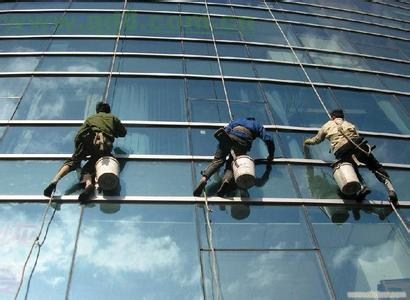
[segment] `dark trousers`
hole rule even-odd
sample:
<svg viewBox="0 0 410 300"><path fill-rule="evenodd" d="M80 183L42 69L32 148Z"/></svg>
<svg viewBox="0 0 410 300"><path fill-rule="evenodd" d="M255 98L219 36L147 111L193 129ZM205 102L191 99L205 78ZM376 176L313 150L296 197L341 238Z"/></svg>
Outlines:
<svg viewBox="0 0 410 300"><path fill-rule="evenodd" d="M209 164L205 170L200 173L208 179L226 162L226 157L229 155L226 168L228 169L231 164L233 159L230 154L231 148L237 156L244 155L251 149L251 144L249 141L245 140L233 135L229 135L231 140L231 144L223 143L219 143L215 152L214 157L210 164Z"/></svg>
<svg viewBox="0 0 410 300"><path fill-rule="evenodd" d="M369 152L370 147L366 141L361 138L353 141L359 145L361 149L369 154L363 152L350 142L344 145L335 152L336 159L347 162L351 163L354 167L360 181L363 182L363 179L358 171L358 167L356 163L353 158L353 154L358 161L364 164L375 176L380 182L384 183L386 178L390 178L388 174L383 167L370 151Z"/></svg>

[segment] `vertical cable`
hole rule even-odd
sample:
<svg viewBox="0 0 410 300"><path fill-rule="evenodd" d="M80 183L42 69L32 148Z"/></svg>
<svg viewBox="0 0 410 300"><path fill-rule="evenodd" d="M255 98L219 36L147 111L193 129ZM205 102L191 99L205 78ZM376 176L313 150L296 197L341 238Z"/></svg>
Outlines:
<svg viewBox="0 0 410 300"><path fill-rule="evenodd" d="M216 45L216 41L210 15L208 6L207 1L209 0L205 0L205 5L208 19L212 37L214 47L217 59L218 67L220 72L223 88L226 101L228 108L229 115L231 122L233 119L233 117L229 101L226 87L223 73L219 55L218 50Z"/></svg>
<svg viewBox="0 0 410 300"><path fill-rule="evenodd" d="M287 37L283 31L279 23L272 12L270 8L267 4L266 0L264 0L264 3L275 23L278 27L288 46L291 50L296 59L304 74L307 78L316 95L327 114L330 120L331 116L325 105L321 97L316 88L305 69L302 63L296 53Z"/></svg>
<svg viewBox="0 0 410 300"><path fill-rule="evenodd" d="M399 213L396 208L394 204L390 201L389 201L391 206L393 210L404 227L407 233L410 234L410 230L407 225L405 221L404 221Z"/></svg>
<svg viewBox="0 0 410 300"><path fill-rule="evenodd" d="M105 89L103 101L105 104L107 101L109 89L111 83L112 77L116 56L117 51L120 37L123 25L125 13L126 6L127 4L127 0L124 0L124 3L120 21L119 28L115 43L114 51L111 63L110 71L107 83Z"/></svg>

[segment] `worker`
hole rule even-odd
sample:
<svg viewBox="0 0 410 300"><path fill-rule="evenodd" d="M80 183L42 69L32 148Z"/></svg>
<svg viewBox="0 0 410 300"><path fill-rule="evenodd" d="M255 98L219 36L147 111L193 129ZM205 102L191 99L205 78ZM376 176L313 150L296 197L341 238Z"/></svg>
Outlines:
<svg viewBox="0 0 410 300"><path fill-rule="evenodd" d="M370 191L365 185L357 167L355 159L359 162L365 164L368 169L374 173L377 179L385 185L390 200L393 204L397 203L398 199L389 176L382 166L377 160L371 152L371 148L363 137L360 137L354 125L345 120L344 119L344 113L342 109L337 109L331 112L331 120L324 124L320 129L316 136L304 140L304 146L317 144L322 142L325 138L328 139L331 145L331 149L337 159L341 161L352 163L361 182L362 187L357 196L359 200L364 198Z"/></svg>
<svg viewBox="0 0 410 300"><path fill-rule="evenodd" d="M102 102L96 103L96 114L88 117L78 131L75 137L75 151L71 158L67 159L49 184L44 190L43 196L50 197L53 192L56 188L58 181L70 172L80 167L82 160L88 160L82 169L82 182L85 183L85 189L79 196L79 200L82 202L90 197L94 191L93 179L92 174L94 174L95 164L97 160L103 156L110 156L113 146L114 139L118 137L124 137L127 131L119 119L111 113L111 109L109 104Z"/></svg>
<svg viewBox="0 0 410 300"><path fill-rule="evenodd" d="M230 155L232 149L237 156L244 155L250 151L254 139L261 138L265 143L268 149L268 155L267 159L269 164L273 160L275 148L273 139L270 135L266 133L265 128L257 121L252 116L247 118L240 118L232 121L226 126L216 131L214 135L218 140L219 142L213 159L206 169L201 172L202 176L193 192L193 196L200 196L206 185L207 181L225 162L228 155ZM226 187L230 185L229 180L230 176L225 176L218 194L222 194Z"/></svg>

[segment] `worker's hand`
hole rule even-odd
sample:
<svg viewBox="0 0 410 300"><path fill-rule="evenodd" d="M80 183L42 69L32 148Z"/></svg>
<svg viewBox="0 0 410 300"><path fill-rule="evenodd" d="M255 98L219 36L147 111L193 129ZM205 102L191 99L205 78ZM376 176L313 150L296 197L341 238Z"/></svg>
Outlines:
<svg viewBox="0 0 410 300"><path fill-rule="evenodd" d="M307 144L308 138L307 138L305 139L304 139L303 143L303 147L305 147L309 146L308 142Z"/></svg>
<svg viewBox="0 0 410 300"><path fill-rule="evenodd" d="M273 156L269 155L267 158L267 163L270 164L273 162L274 158Z"/></svg>

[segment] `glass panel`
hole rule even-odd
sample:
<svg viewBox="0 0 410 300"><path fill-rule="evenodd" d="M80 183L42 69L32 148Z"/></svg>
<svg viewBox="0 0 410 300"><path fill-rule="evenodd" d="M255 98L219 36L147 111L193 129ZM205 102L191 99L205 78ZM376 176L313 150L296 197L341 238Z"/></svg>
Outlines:
<svg viewBox="0 0 410 300"><path fill-rule="evenodd" d="M271 122L268 117L265 104L263 103L248 102L230 101L231 111L232 109L233 118L239 118L250 117L250 116L255 118L262 123L266 124L270 124Z"/></svg>
<svg viewBox="0 0 410 300"><path fill-rule="evenodd" d="M122 119L131 120L153 120L176 121L185 121L186 117L184 83L183 79L153 78L115 78L110 87L112 112Z"/></svg>
<svg viewBox="0 0 410 300"><path fill-rule="evenodd" d="M405 164L410 164L410 156L407 154L410 153L410 145L409 140L401 139L378 138L378 137L367 136L365 140L368 140L370 145L376 145L376 149L372 152L380 162L394 163Z"/></svg>
<svg viewBox="0 0 410 300"><path fill-rule="evenodd" d="M214 34L216 39L223 40L241 40L240 32L239 32L237 19L235 18L221 17L212 17L211 19L213 27Z"/></svg>
<svg viewBox="0 0 410 300"><path fill-rule="evenodd" d="M1 72L31 72L35 70L38 63L40 59L40 57L29 57L23 56L25 57L0 57L0 66Z"/></svg>
<svg viewBox="0 0 410 300"><path fill-rule="evenodd" d="M245 45L237 44L225 44L219 43L217 44L218 52L219 56L232 57L248 57L248 55L246 50Z"/></svg>
<svg viewBox="0 0 410 300"><path fill-rule="evenodd" d="M272 19L272 17L269 12L268 10L254 9L244 8L234 7L235 13L238 16L243 16L256 17L261 18Z"/></svg>
<svg viewBox="0 0 410 300"><path fill-rule="evenodd" d="M225 99L225 97L222 82L221 80L203 80L191 79L187 79L188 98L201 99Z"/></svg>
<svg viewBox="0 0 410 300"><path fill-rule="evenodd" d="M187 162L150 161L127 161L121 166L122 171L120 176L121 190L120 194L123 196L137 195L138 196L188 196L192 195L192 182L191 163Z"/></svg>
<svg viewBox="0 0 410 300"><path fill-rule="evenodd" d="M182 53L181 46L181 42L177 41L167 41L145 40L139 40L122 39L119 46L119 51L124 52L148 53L164 53L177 54Z"/></svg>
<svg viewBox="0 0 410 300"><path fill-rule="evenodd" d="M353 123L361 130L398 133L407 134L410 132L410 116L404 113L399 104L390 95L382 94L358 92L345 90L333 89L334 94L341 107L345 110L345 114L349 120Z"/></svg>
<svg viewBox="0 0 410 300"><path fill-rule="evenodd" d="M249 62L240 62L224 60L222 62L221 60L222 69L225 76L229 76L248 77L255 77L255 74L252 68L252 64Z"/></svg>
<svg viewBox="0 0 410 300"><path fill-rule="evenodd" d="M256 172L257 184L248 190L234 190L228 193L226 197L233 197L231 196L241 197L264 198L262 197L275 198L297 198L296 193L293 187L288 170L288 165L276 164L272 166L271 170L266 165L256 164ZM206 187L206 192L209 197L215 195L222 182L224 168L220 168L220 170L211 177ZM204 170L209 163L203 162L195 164L197 178L200 178L200 170Z"/></svg>
<svg viewBox="0 0 410 300"><path fill-rule="evenodd" d="M34 153L37 154L51 153L49 154L70 153L74 150L74 138L77 127L62 127L56 126L50 127L5 127L5 134L2 135L0 141L0 153L7 153L30 154Z"/></svg>
<svg viewBox="0 0 410 300"><path fill-rule="evenodd" d="M220 75L218 64L216 60L194 59L189 58L185 58L184 60L186 64L186 73L189 74L212 75Z"/></svg>
<svg viewBox="0 0 410 300"><path fill-rule="evenodd" d="M133 1L127 3L127 9L149 10L158 11L178 11L178 4L176 3L165 3L149 1Z"/></svg>
<svg viewBox="0 0 410 300"><path fill-rule="evenodd" d="M245 202L229 205L211 205L212 212L209 215L212 226L213 234L213 247L217 249L300 249L315 248L312 244L304 215L303 208L299 207L281 206L264 206L250 205ZM199 211L199 215L201 242L201 248L210 249L207 237L207 228L204 207Z"/></svg>
<svg viewBox="0 0 410 300"><path fill-rule="evenodd" d="M3 39L1 40L0 41L0 52L26 52L45 51L46 48L49 41L50 40L44 39Z"/></svg>
<svg viewBox="0 0 410 300"><path fill-rule="evenodd" d="M398 95L394 96L398 99L400 104L402 104L403 108L403 110L407 112L407 114L410 114L410 97L402 96L396 96Z"/></svg>
<svg viewBox="0 0 410 300"><path fill-rule="evenodd" d="M220 101L210 100L191 100L190 103L191 116L191 120L197 122L229 122L230 118L228 109L227 104L225 100Z"/></svg>
<svg viewBox="0 0 410 300"><path fill-rule="evenodd" d="M118 205L119 211L114 214L103 213L102 203L99 211L97 207L85 209L82 227L80 233L75 267L70 295L72 299L90 298L107 299L134 299L136 294L143 299L202 299L202 293L200 275L200 270L193 209L191 205Z"/></svg>
<svg viewBox="0 0 410 300"><path fill-rule="evenodd" d="M173 155L189 155L188 137L188 133L187 129L183 128L140 127L142 128L129 127L128 129L126 138L116 140L114 151L118 153L141 154L150 154Z"/></svg>
<svg viewBox="0 0 410 300"><path fill-rule="evenodd" d="M372 70L375 70L384 72L401 74L406 75L410 75L410 65L397 62L378 59L374 59L366 57L365 59L367 64L369 65Z"/></svg>
<svg viewBox="0 0 410 300"><path fill-rule="evenodd" d="M37 253L37 247L35 247L26 269L24 280L18 299L23 299L24 295L29 299L64 299L69 275L72 256L80 212L79 206L65 204L57 211L49 228L46 238L41 250L33 276L30 282L30 289L26 296L28 281ZM13 299L17 290L23 266L29 251L39 231L40 219L46 206L45 204L27 204L5 203L0 206L0 254L2 258L0 262L1 280L0 299ZM47 215L46 223L51 218L52 208ZM44 241L44 230L39 241Z"/></svg>
<svg viewBox="0 0 410 300"><path fill-rule="evenodd" d="M357 208L342 207L338 209L344 209L342 223L334 224L329 220L338 208L334 207L320 208L312 206L309 210L318 241L336 294L337 299L367 298L390 299L406 299L407 283L410 276L410 264L408 235L402 231L395 215L390 208L381 208L371 207L361 209Z"/></svg>
<svg viewBox="0 0 410 300"><path fill-rule="evenodd" d="M202 13L206 13L206 9L205 5L201 4L200 4L181 3L180 4L180 11L183 12L187 12Z"/></svg>
<svg viewBox="0 0 410 300"><path fill-rule="evenodd" d="M180 20L178 15L153 14L135 13L129 13L125 15L123 32L127 35L151 36L170 37L180 37Z"/></svg>
<svg viewBox="0 0 410 300"><path fill-rule="evenodd" d="M176 58L165 58L143 57L127 57L123 56L118 58L115 69L121 72L151 73L166 73L179 74L183 73L182 63L182 59Z"/></svg>
<svg viewBox="0 0 410 300"><path fill-rule="evenodd" d="M27 2L24 1L20 2L20 1L16 3L16 5L15 9L42 9L46 8L51 9L61 9L68 8L68 7L70 3L67 1L58 1L53 2L47 1L37 1L31 2L27 1Z"/></svg>
<svg viewBox="0 0 410 300"><path fill-rule="evenodd" d="M255 62L254 64L259 77L276 79L289 80L305 81L307 80L300 67L296 65L273 64L269 63L261 63Z"/></svg>
<svg viewBox="0 0 410 300"><path fill-rule="evenodd" d="M379 77L383 83L387 86L388 89L398 91L410 93L410 88L408 87L409 83L409 79L405 78L394 77L390 76L385 76L379 75Z"/></svg>
<svg viewBox="0 0 410 300"><path fill-rule="evenodd" d="M195 42L183 41L183 43L184 53L188 54L201 55L216 56L215 48L213 43L201 42Z"/></svg>
<svg viewBox="0 0 410 300"><path fill-rule="evenodd" d="M10 120L18 104L19 99L17 98L8 98L0 97L0 104L2 108L0 111L0 120Z"/></svg>
<svg viewBox="0 0 410 300"><path fill-rule="evenodd" d="M4 176L0 183L0 189L3 195L43 195L43 190L63 163L63 161L31 160L1 160L0 164L2 171L8 176ZM78 194L81 188L78 183L79 181L75 172L71 172L58 183L55 194L56 196L61 195Z"/></svg>
<svg viewBox="0 0 410 300"><path fill-rule="evenodd" d="M260 21L247 19L239 19L238 21L240 30L243 36L244 40L254 42L259 42L285 45L286 43L276 24L273 22Z"/></svg>
<svg viewBox="0 0 410 300"><path fill-rule="evenodd" d="M209 12L210 14L214 14L229 15L233 15L233 12L231 7L229 6L218 6L210 5L208 6Z"/></svg>
<svg viewBox="0 0 410 300"><path fill-rule="evenodd" d="M252 57L257 58L274 60L286 62L286 61L291 62L297 62L296 58L294 56L291 52L290 50L282 48L278 48L259 46L249 45L248 47Z"/></svg>
<svg viewBox="0 0 410 300"><path fill-rule="evenodd" d="M83 13L78 13L68 12L64 17L57 29L57 33L62 35L67 34L78 34L101 35L114 35L118 34L118 31L121 15L120 13L89 13L91 12Z"/></svg>
<svg viewBox="0 0 410 300"><path fill-rule="evenodd" d="M0 35L3 36L11 36L42 35L50 35L54 33L56 25L54 24L38 24L26 25L20 24L18 25L1 25L0 28Z"/></svg>
<svg viewBox="0 0 410 300"><path fill-rule="evenodd" d="M257 82L234 81L225 81L226 88L229 99L234 100L238 100L254 102L264 102L263 94L262 94L259 83Z"/></svg>
<svg viewBox="0 0 410 300"><path fill-rule="evenodd" d="M313 90L309 87L273 84L261 84L264 90L269 103L271 112L272 112L275 124L299 126L304 126L321 127L324 123L328 121L328 116L318 100Z"/></svg>
<svg viewBox="0 0 410 300"><path fill-rule="evenodd" d="M95 113L95 104L102 100L106 79L107 78L85 77L34 77L30 83L19 105L14 119L69 119L67 120L83 119L91 114Z"/></svg>
<svg viewBox="0 0 410 300"><path fill-rule="evenodd" d="M10 78L0 78L0 87L1 85L0 93L0 97L21 97L26 87L29 82L30 78L26 77L12 77Z"/></svg>
<svg viewBox="0 0 410 300"><path fill-rule="evenodd" d="M183 37L193 38L197 38L212 39L212 37L208 19L206 16L181 16L182 28Z"/></svg>
<svg viewBox="0 0 410 300"><path fill-rule="evenodd" d="M124 6L123 5L122 1L76 1L74 0L71 4L70 9L84 9L88 8L93 9L120 9Z"/></svg>
<svg viewBox="0 0 410 300"><path fill-rule="evenodd" d="M223 299L266 299L273 296L278 299L310 299L314 300L325 299L330 299L330 295L315 252L311 251L294 251L290 252L284 251L261 251L253 252L249 251L233 252L217 251L216 257L217 261L220 290ZM211 299L213 292L211 286L213 279L211 273L210 252L202 252L202 256L205 263L206 291Z"/></svg>
<svg viewBox="0 0 410 300"><path fill-rule="evenodd" d="M84 56L44 56L38 68L37 67L37 71L55 71L78 72L106 72L110 70L112 58L110 57Z"/></svg>
<svg viewBox="0 0 410 300"><path fill-rule="evenodd" d="M0 24L49 24L58 22L63 14L59 12L53 13L37 13L32 12L28 13L5 13L0 15Z"/></svg>
<svg viewBox="0 0 410 300"><path fill-rule="evenodd" d="M308 54L310 59L316 64L335 66L345 67L352 68L356 68L369 69L369 68L363 58L354 56L345 56L334 54L319 52L309 51Z"/></svg>
<svg viewBox="0 0 410 300"><path fill-rule="evenodd" d="M113 39L93 39L88 38L84 39L53 39L47 51L54 52L69 52L67 51L74 52L89 52L93 51L98 52L111 52L114 50L114 46L115 40Z"/></svg>

